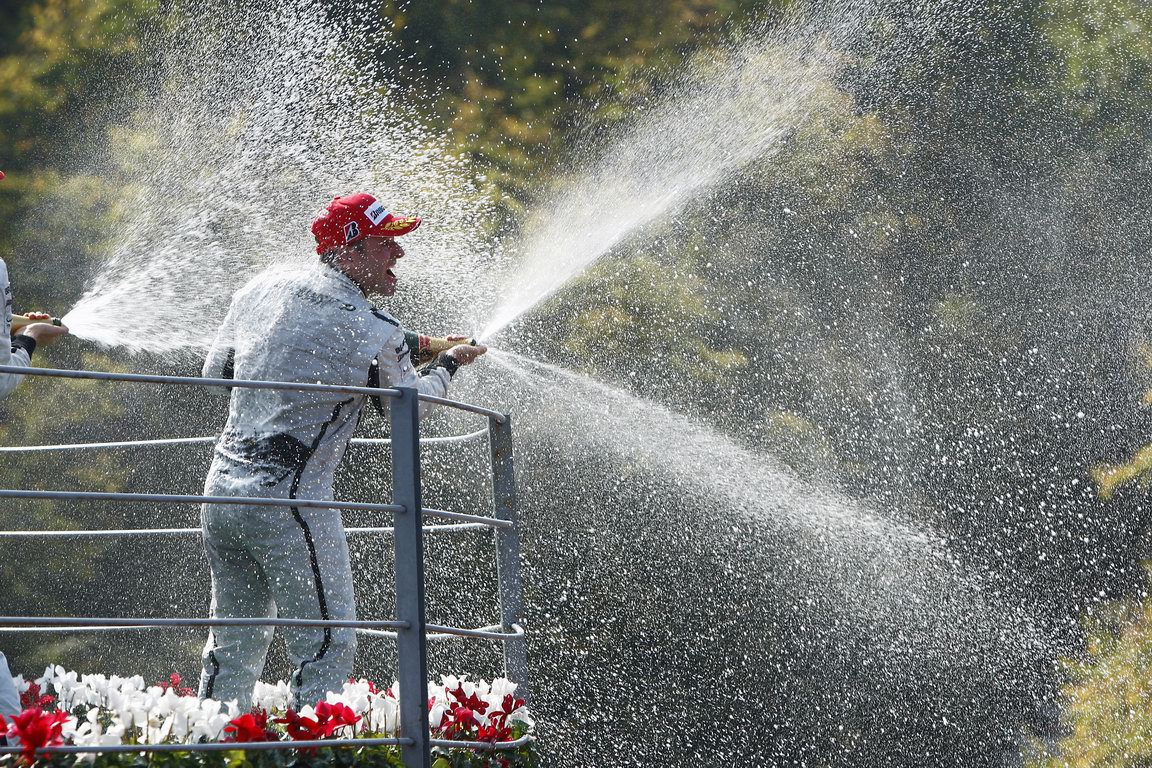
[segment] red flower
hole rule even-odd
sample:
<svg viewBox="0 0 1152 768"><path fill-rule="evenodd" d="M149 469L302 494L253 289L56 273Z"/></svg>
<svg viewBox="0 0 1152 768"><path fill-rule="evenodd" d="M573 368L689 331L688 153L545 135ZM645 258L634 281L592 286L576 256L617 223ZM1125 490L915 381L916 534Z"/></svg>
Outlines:
<svg viewBox="0 0 1152 768"><path fill-rule="evenodd" d="M300 716L296 711L290 709L285 713L285 717L274 720L275 723L285 724L287 732L291 739L300 741L307 740L317 740L326 735L317 720Z"/></svg>
<svg viewBox="0 0 1152 768"><path fill-rule="evenodd" d="M490 715L490 719L493 724L497 726L506 726L508 717L525 704L524 699L514 698L512 694L506 694L502 701L501 707Z"/></svg>
<svg viewBox="0 0 1152 768"><path fill-rule="evenodd" d="M277 740L275 734L268 734L268 715L262 710L255 710L252 712L235 718L224 728L224 732L230 734L224 741L241 743Z"/></svg>
<svg viewBox="0 0 1152 768"><path fill-rule="evenodd" d="M493 724L488 726L478 727L477 740L490 742L505 741L511 740L512 733L510 728L502 725Z"/></svg>
<svg viewBox="0 0 1152 768"><path fill-rule="evenodd" d="M445 737L450 739L455 738L463 732L479 725L475 711L462 704L455 707L450 707L445 714L445 721L443 727Z"/></svg>
<svg viewBox="0 0 1152 768"><path fill-rule="evenodd" d="M469 696L464 693L463 685L454 690L447 692L461 705L475 712L482 714L487 710L488 703L480 699L475 692Z"/></svg>
<svg viewBox="0 0 1152 768"><path fill-rule="evenodd" d="M22 756L25 762L30 764L34 761L36 749L60 745L64 742L61 734L62 728L68 719L68 714L61 712L46 714L39 708L30 708L13 717L7 731L7 735L18 738L23 746Z"/></svg>
<svg viewBox="0 0 1152 768"><path fill-rule="evenodd" d="M182 697L195 696L197 695L196 691L190 688L181 686L182 678L178 673L171 673L167 682L158 682L157 684L162 690L166 691L170 688L175 689L178 695Z"/></svg>
<svg viewBox="0 0 1152 768"><path fill-rule="evenodd" d="M42 694L40 686L34 681L32 681L28 690L20 694L20 705L22 710L37 708L45 708L55 703L55 697L47 694Z"/></svg>
<svg viewBox="0 0 1152 768"><path fill-rule="evenodd" d="M476 717L476 713L470 708L463 706L459 706L453 709L453 719L462 727L472 727L478 725L478 721Z"/></svg>
<svg viewBox="0 0 1152 768"><path fill-rule="evenodd" d="M318 724L322 729L326 737L330 736L333 732L343 727L354 727L361 719L351 708L342 703L330 704L325 701L317 702L315 709Z"/></svg>

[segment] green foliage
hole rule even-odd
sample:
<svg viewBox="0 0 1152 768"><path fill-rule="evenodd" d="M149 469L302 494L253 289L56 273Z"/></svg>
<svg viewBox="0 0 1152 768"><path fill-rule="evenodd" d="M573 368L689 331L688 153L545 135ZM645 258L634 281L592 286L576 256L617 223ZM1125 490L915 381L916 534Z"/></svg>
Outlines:
<svg viewBox="0 0 1152 768"><path fill-rule="evenodd" d="M583 297L578 312L568 320L567 346L593 372L603 375L637 353L660 362L677 381L698 382L701 387L710 389L722 378L740 369L748 361L740 352L712 346L706 338L716 319L706 300L707 285L685 264L669 268L641 257L600 269L575 288Z"/></svg>
<svg viewBox="0 0 1152 768"><path fill-rule="evenodd" d="M686 53L716 42L732 23L754 9L758 13L788 5L785 0L765 4L748 0L645 0L628 4L609 0L565 0L543 4L530 0L503 0L497 4L458 0L434 3L388 0L380 11L392 24L403 53L417 63L416 84L427 78L444 87L434 107L443 123L450 126L460 146L488 170L488 181L514 214L537 194L574 136L585 136L620 122L658 95L671 68L680 63Z"/></svg>
<svg viewBox="0 0 1152 768"><path fill-rule="evenodd" d="M1047 5L1041 27L1056 50L1062 53L1059 83L1069 109L1074 110L1082 123L1091 127L1094 138L1122 138L1134 132L1147 133L1147 85L1152 77L1152 8L1138 0L1054 0Z"/></svg>
<svg viewBox="0 0 1152 768"><path fill-rule="evenodd" d="M1086 644L1082 657L1063 664L1066 682L1061 690L1063 705L1060 720L1063 736L1048 742L1034 739L1027 764L1030 768L1136 768L1152 763L1152 681L1147 673L1152 663L1152 601L1145 599L1120 600L1106 605L1085 620Z"/></svg>
<svg viewBox="0 0 1152 768"><path fill-rule="evenodd" d="M1101 464L1094 467L1092 471L1100 496L1105 499L1111 499L1123 486L1136 485L1145 492L1152 484L1152 445L1145 445L1134 452L1127 460L1113 464ZM1152 369L1152 348L1146 343L1141 343L1139 353L1143 370ZM1152 405L1152 389L1144 394L1143 403L1146 406Z"/></svg>
<svg viewBox="0 0 1152 768"><path fill-rule="evenodd" d="M23 4L24 25L20 35L0 59L0 153L0 161L21 168L59 156L52 146L58 131L67 129L70 123L98 115L105 104L92 96L107 96L117 80L113 75L131 63L139 51L140 24L153 16L158 6L155 0L46 0ZM31 113L39 118L33 121L18 118Z"/></svg>

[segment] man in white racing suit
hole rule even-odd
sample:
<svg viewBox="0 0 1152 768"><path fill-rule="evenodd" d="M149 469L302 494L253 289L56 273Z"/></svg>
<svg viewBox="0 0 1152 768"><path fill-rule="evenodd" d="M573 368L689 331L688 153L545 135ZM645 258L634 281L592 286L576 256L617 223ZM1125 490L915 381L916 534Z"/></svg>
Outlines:
<svg viewBox="0 0 1152 768"><path fill-rule="evenodd" d="M336 198L313 224L321 260L315 267L298 272L266 271L237 292L203 368L205 377L286 381L358 386L412 386L422 393L443 396L455 371L485 352L485 347L457 345L418 372L411 360L403 327L389 312L375 307L366 295L393 296L397 284L393 267L404 252L394 239L415 229L422 219L395 215L369 194ZM205 504L202 511L204 543L212 574L212 616L217 617L264 617L339 620L355 619L354 591L347 544L339 509ZM231 393L229 419L217 443L204 494L220 496L332 499L334 475L366 403L363 395L235 388ZM352 672L356 630L349 628L285 628L283 633L294 668L290 680L296 706L314 705L330 691L339 691ZM205 645L199 696L249 704L273 634L272 627L215 627Z"/></svg>

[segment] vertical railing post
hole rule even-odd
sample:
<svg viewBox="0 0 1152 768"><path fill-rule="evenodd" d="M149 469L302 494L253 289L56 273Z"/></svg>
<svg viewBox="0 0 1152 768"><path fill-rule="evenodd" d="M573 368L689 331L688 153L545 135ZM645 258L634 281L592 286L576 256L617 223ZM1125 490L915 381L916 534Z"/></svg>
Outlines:
<svg viewBox="0 0 1152 768"><path fill-rule="evenodd" d="M519 530L516 486L513 457L513 446L510 415L501 420L489 417L489 435L493 480L493 498L495 517L514 523L511 527L497 529L497 569L501 610L501 623L508 629L514 624L523 627L525 611L521 571ZM522 636L504 641L505 672L512 681L518 684L518 695L528 701L530 692L530 685L527 660L526 638Z"/></svg>
<svg viewBox="0 0 1152 768"><path fill-rule="evenodd" d="M390 414L393 462L393 503L404 507L404 512L395 514L394 545L397 619L408 623L408 627L397 631L398 663L398 679L400 690L400 736L413 740L410 745L402 747L403 765L407 768L430 768L427 668L423 558L421 483L420 475L418 398L416 389L399 387L400 397L391 398Z"/></svg>

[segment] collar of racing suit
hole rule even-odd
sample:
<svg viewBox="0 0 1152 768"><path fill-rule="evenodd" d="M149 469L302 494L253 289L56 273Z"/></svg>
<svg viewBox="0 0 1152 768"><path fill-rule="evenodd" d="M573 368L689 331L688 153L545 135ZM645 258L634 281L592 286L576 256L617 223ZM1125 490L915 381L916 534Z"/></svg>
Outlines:
<svg viewBox="0 0 1152 768"><path fill-rule="evenodd" d="M387 315L391 322L399 327L399 323L389 311L377 307L371 300L349 276L334 266L319 263L318 268L321 280L328 282L341 291L348 292L351 296L356 296L367 302L367 309L378 315Z"/></svg>
<svg viewBox="0 0 1152 768"><path fill-rule="evenodd" d="M337 284L345 290L349 290L365 299L368 298L357 284L346 274L335 266L324 264L319 264L318 269L323 279Z"/></svg>

